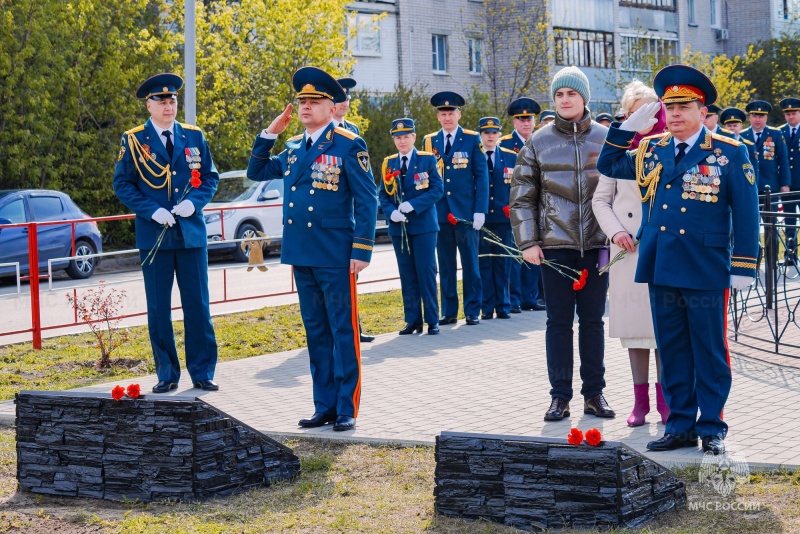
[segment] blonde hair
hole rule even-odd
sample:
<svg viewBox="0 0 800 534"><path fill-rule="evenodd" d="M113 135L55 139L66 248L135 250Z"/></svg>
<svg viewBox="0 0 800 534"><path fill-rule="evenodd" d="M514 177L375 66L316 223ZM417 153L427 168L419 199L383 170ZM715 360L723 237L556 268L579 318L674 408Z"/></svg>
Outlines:
<svg viewBox="0 0 800 534"><path fill-rule="evenodd" d="M635 103L641 99L645 99L649 102L654 102L658 101L658 97L654 89L646 85L641 80L635 79L625 87L621 101L621 112L627 116Z"/></svg>

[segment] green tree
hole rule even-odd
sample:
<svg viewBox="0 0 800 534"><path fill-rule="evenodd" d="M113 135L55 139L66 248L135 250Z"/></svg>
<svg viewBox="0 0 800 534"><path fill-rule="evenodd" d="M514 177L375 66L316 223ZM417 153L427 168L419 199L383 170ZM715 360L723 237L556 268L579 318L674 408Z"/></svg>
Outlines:
<svg viewBox="0 0 800 534"><path fill-rule="evenodd" d="M773 110L770 116L770 123L781 125L784 121L782 112L777 104L783 98L800 96L800 81L797 76L797 72L800 65L800 36L796 33L786 33L776 38L760 41L750 47L749 56L750 60L744 66L744 76L751 84L754 89L753 98L764 100L773 104Z"/></svg>

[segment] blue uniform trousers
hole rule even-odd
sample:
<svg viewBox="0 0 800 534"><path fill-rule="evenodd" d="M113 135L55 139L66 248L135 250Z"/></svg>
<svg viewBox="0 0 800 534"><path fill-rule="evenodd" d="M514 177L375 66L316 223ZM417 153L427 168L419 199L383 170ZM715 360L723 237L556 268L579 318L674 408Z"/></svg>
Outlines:
<svg viewBox="0 0 800 534"><path fill-rule="evenodd" d="M481 309L483 314L490 315L495 312L508 314L510 310L509 283L512 263L519 263L510 258L500 256L509 254L505 249L484 239L484 234L480 235L479 250L480 255L493 254L497 256L485 257L479 257L479 264L482 286L482 300ZM510 247L514 247L510 223L486 223L486 229L497 235L502 243Z"/></svg>
<svg viewBox="0 0 800 534"><path fill-rule="evenodd" d="M172 327L171 300L173 279L177 277L184 317L186 368L193 382L213 379L217 360L217 347L210 315L209 301L207 249L203 247L179 249L161 249L155 253L153 261L142 266L147 304L148 327L156 368L156 373L160 381L179 383L181 371ZM141 250L140 262L149 254L149 250Z"/></svg>
<svg viewBox="0 0 800 534"><path fill-rule="evenodd" d="M351 276L348 267L312 267L294 266L294 272L302 318L306 332L315 407L316 412L357 418L361 391L361 375L360 344L357 313L355 276Z"/></svg>
<svg viewBox="0 0 800 534"><path fill-rule="evenodd" d="M442 316L457 317L458 313L457 272L456 249L460 255L461 260L464 304L464 312L466 316L478 317L480 313L481 287L481 281L478 264L478 245L479 231L474 230L471 225L463 223L455 225L445 223L440 225L437 240L437 256L439 266Z"/></svg>
<svg viewBox="0 0 800 534"><path fill-rule="evenodd" d="M794 249L797 244L795 240L797 232L796 224L798 220L796 216L799 209L800 211L800 191L793 191L790 193L785 193L780 197L783 203L784 211L785 235L787 242L785 246L788 249ZM795 249L790 252L796 252Z"/></svg>
<svg viewBox="0 0 800 534"><path fill-rule="evenodd" d="M522 264L515 261L511 261L510 268L510 275L509 294L511 306L530 306L537 303L541 296L539 290L541 271L541 267L528 263Z"/></svg>
<svg viewBox="0 0 800 534"><path fill-rule="evenodd" d="M431 324L439 323L439 310L437 300L436 267L435 252L436 248L437 232L427 232L421 234L407 235L407 240L401 236L392 236L392 241L398 264L400 276L404 310L404 320L408 323L418 324L424 322Z"/></svg>
<svg viewBox="0 0 800 534"><path fill-rule="evenodd" d="M550 396L570 401L573 395L572 383L574 362L573 347L573 332L574 316L577 311L579 323L579 337L580 373L582 381L581 393L586 399L602 393L605 386L604 373L604 324L603 320L608 286L608 275L600 276L597 269L598 249L584 251L583 258L579 249L544 249L545 259L576 270L586 269L589 274L585 287L577 292L573 288L573 280L560 274L548 266L542 266L542 277L547 301L546 350L548 373L551 385Z"/></svg>
<svg viewBox="0 0 800 534"><path fill-rule="evenodd" d="M722 412L731 388L732 379L726 335L729 290L702 290L679 288L650 284L649 289L655 334L662 365L662 386L665 399L671 411L666 426L666 433L700 437L727 433L727 425L722 419Z"/></svg>

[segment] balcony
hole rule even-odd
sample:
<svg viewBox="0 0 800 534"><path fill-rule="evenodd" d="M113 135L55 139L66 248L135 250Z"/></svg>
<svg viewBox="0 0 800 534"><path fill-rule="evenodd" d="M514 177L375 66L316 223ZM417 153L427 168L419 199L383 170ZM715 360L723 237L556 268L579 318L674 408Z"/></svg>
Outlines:
<svg viewBox="0 0 800 534"><path fill-rule="evenodd" d="M675 12L676 10L676 0L620 0L619 5L623 7L632 7L657 10Z"/></svg>

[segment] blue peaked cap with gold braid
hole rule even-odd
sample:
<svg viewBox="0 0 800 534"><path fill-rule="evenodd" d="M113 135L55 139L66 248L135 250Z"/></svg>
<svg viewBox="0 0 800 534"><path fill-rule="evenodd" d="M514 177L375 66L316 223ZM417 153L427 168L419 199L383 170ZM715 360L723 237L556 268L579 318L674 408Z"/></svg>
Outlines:
<svg viewBox="0 0 800 534"><path fill-rule="evenodd" d="M318 67L302 67L294 73L292 80L297 99L309 98L316 99L326 98L331 100L335 103L340 103L346 101L346 95L345 91L335 78L319 68Z"/></svg>

